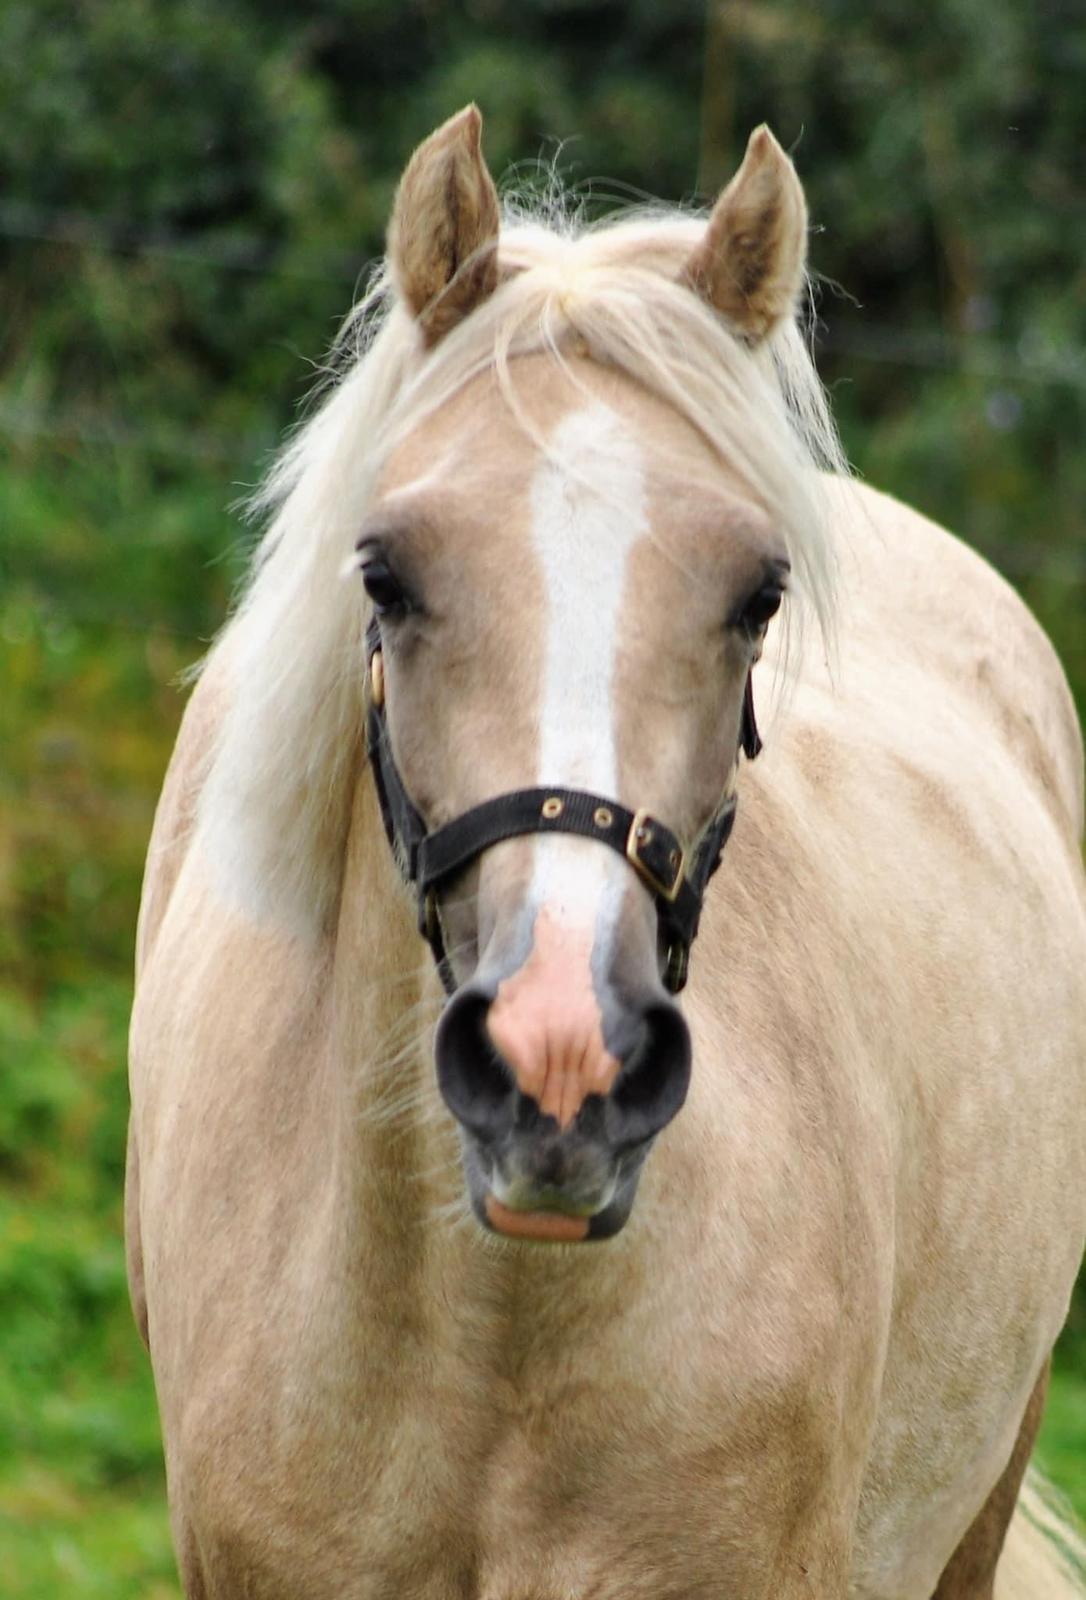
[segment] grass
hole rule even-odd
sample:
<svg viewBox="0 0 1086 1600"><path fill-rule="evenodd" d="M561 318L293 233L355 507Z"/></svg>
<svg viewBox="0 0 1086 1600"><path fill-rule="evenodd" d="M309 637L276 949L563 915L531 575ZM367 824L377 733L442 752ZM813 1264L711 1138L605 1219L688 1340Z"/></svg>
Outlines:
<svg viewBox="0 0 1086 1600"><path fill-rule="evenodd" d="M61 1467L50 1469L34 1464L10 1481L0 1480L0 1559L6 1600L158 1600L179 1600L180 1593L164 1504L164 1485L161 1479L142 1485L139 1490L78 1490Z"/></svg>
<svg viewBox="0 0 1086 1600"><path fill-rule="evenodd" d="M1037 1462L1063 1492L1081 1520L1086 1524L1086 1374L1071 1365L1059 1364L1053 1374L1043 1426L1036 1453Z"/></svg>

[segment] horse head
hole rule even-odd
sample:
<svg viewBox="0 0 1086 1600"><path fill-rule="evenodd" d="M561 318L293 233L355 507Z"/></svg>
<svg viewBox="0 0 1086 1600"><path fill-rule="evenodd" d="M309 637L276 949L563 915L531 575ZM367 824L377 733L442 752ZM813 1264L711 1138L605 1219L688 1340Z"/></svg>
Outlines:
<svg viewBox="0 0 1086 1600"><path fill-rule="evenodd" d="M576 238L501 226L498 199L481 153L479 113L468 107L417 150L400 184L390 228L389 268L418 353L356 542L370 604L370 733L391 841L420 890L421 917L452 993L435 1034L438 1084L460 1127L471 1204L485 1226L514 1237L571 1241L613 1235L628 1218L647 1150L684 1103L692 1069L689 1031L676 1001L704 890L730 826L740 748L755 751L749 677L794 565L797 473L778 384L770 376L772 333L791 319L804 278L806 208L793 166L766 128L753 134L744 162L705 224L685 221L661 238L657 223L633 222Z"/></svg>

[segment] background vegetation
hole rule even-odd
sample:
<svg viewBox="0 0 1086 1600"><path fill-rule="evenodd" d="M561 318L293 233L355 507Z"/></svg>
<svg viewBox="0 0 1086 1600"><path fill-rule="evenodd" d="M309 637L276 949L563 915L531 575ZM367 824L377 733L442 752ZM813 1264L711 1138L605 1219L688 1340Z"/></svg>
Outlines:
<svg viewBox="0 0 1086 1600"><path fill-rule="evenodd" d="M795 151L818 226L812 259L824 277L818 343L850 454L862 473L962 532L1017 583L1058 644L1082 707L1086 701L1086 452L1086 195L1086 21L1077 0L821 0L748 0L706 8L692 0L79 0L0 0L0 1544L0 1587L11 1600L175 1595L150 1375L128 1315L119 1232L125 1115L125 1031L142 849L183 700L175 682L223 617L245 550L229 505L260 474L380 243L395 179L408 151L434 124L472 97L483 106L493 169L555 151L591 210L646 190L669 198L707 197L736 164L748 129L765 118ZM1086 1511L1086 1319L1080 1309L1064 1342L1042 1450L1048 1466Z"/></svg>

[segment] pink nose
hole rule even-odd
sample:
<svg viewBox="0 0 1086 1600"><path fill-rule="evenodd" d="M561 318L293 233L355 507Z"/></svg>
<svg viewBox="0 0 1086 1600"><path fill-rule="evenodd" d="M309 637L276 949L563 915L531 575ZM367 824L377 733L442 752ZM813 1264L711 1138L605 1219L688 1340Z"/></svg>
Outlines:
<svg viewBox="0 0 1086 1600"><path fill-rule="evenodd" d="M491 1041L512 1072L519 1089L565 1129L571 1125L589 1095L607 1095L620 1069L620 1061L606 1049L603 1034L603 1018L593 985L591 969L592 933L562 927L544 907L536 917L532 950L526 962L512 976L501 983L487 1015L486 1026Z"/></svg>

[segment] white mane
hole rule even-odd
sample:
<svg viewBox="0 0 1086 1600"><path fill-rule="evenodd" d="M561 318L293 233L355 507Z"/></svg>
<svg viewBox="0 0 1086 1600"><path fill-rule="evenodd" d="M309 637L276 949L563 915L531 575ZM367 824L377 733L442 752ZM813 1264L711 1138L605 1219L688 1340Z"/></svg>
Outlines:
<svg viewBox="0 0 1086 1600"><path fill-rule="evenodd" d="M683 415L746 480L766 505L790 547L794 594L828 633L832 617L832 557L816 469L844 470L839 445L819 382L797 325L788 322L752 351L679 278L705 223L678 212L655 212L590 231L511 214L501 235L502 282L496 292L429 352L384 272L347 320L339 349L349 353L341 379L279 458L254 505L271 518L240 605L214 647L228 676L230 701L202 795L197 827L221 875L252 915L275 918L302 936L316 937L335 914L352 789L362 755L364 597L360 583L342 577L389 448L477 374L496 365L507 396L515 402L510 362L521 353L559 349L579 335L595 359L620 368Z"/></svg>

